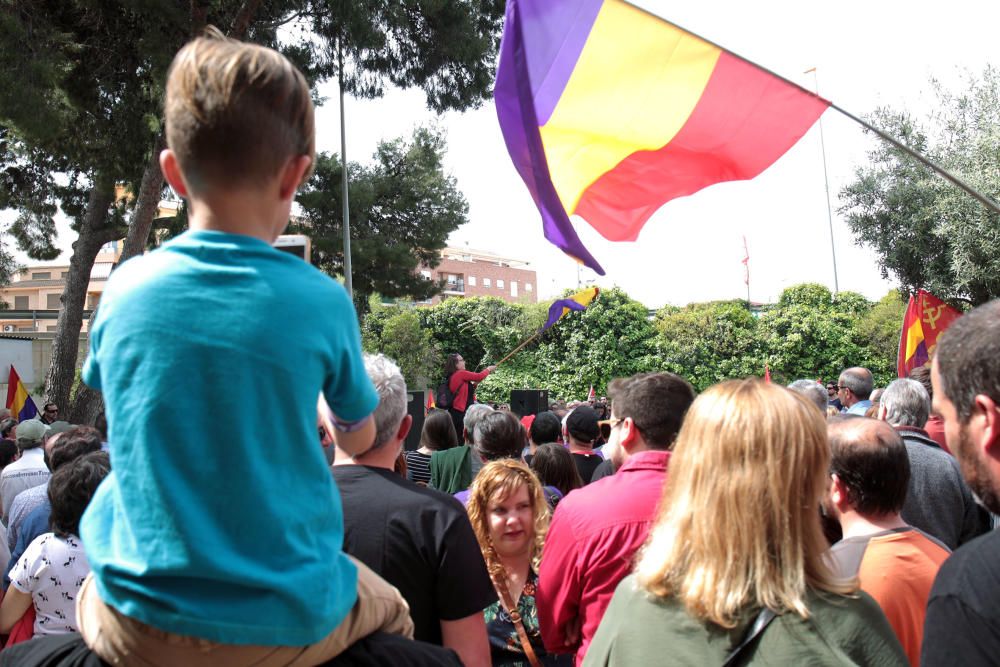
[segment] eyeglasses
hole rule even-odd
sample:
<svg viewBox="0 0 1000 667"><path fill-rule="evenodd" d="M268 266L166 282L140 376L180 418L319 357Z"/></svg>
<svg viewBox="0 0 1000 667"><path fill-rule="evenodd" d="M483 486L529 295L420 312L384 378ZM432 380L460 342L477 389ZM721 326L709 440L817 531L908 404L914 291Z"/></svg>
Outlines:
<svg viewBox="0 0 1000 667"><path fill-rule="evenodd" d="M54 414L58 413L58 409L46 409L43 411L47 414Z"/></svg>
<svg viewBox="0 0 1000 667"><path fill-rule="evenodd" d="M612 429L620 423L624 421L624 418L609 418L611 419L600 420L597 422L599 427L607 427L609 430Z"/></svg>

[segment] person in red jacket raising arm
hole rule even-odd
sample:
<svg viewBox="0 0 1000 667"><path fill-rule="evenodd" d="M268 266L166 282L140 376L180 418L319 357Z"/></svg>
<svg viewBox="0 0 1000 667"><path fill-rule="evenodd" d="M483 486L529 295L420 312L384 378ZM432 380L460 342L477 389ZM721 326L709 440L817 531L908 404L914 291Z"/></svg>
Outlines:
<svg viewBox="0 0 1000 667"><path fill-rule="evenodd" d="M465 367L465 361L461 354L457 353L448 354L445 366L445 377L450 400L446 406L442 405L441 396L438 397L438 407L446 407L451 415L455 425L456 431L460 438L463 431L465 412L468 406L475 403L475 385L484 380L497 366L491 365L479 373L467 371Z"/></svg>

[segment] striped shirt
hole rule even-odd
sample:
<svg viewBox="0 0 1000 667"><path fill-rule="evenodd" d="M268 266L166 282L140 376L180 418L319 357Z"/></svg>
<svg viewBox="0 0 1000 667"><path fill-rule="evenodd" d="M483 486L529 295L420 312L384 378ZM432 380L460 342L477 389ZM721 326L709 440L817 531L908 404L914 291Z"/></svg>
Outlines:
<svg viewBox="0 0 1000 667"><path fill-rule="evenodd" d="M429 484L431 476L430 465L430 461L432 454L425 454L418 451L410 451L405 454L405 458L407 465L407 475L410 480L417 483Z"/></svg>

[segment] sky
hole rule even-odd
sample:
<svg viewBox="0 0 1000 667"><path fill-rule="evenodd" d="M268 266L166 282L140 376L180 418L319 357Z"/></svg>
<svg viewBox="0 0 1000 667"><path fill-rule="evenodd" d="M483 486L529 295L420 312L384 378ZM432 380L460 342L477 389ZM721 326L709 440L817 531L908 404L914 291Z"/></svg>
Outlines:
<svg viewBox="0 0 1000 667"><path fill-rule="evenodd" d="M933 100L929 84L931 76L958 85L965 69L979 73L987 63L1000 64L994 32L1000 12L996 3L952 2L945 11L940 3L864 2L808 3L780 1L671 3L651 0L640 5L807 88L814 88L813 74L802 74L815 66L820 94L856 114L865 114L880 106L926 110ZM649 307L747 296L742 263L745 235L750 257L750 298L755 301L774 302L785 287L803 282L818 282L835 287L819 130L817 124L783 157L755 180L716 185L665 205L647 224L635 243L608 243L581 220L574 221L584 243L607 270L603 278L586 268L579 269L579 280L608 287L616 285ZM427 110L422 91L396 91L376 101L346 99L348 160L369 160L379 139L408 135L417 123L436 123L446 131L449 147L445 164L470 204L469 222L452 234L451 243L527 260L537 272L540 300L578 285L578 265L543 238L539 214L507 154L491 100L475 111L445 113L441 118ZM855 246L843 217L837 214L837 192L849 182L872 142L854 122L829 109L822 118L833 211L833 232L840 290L855 290L874 300L884 296L896 283L882 279L873 253ZM338 93L335 83L321 88L329 102L318 111L318 149L340 152Z"/></svg>
<svg viewBox="0 0 1000 667"><path fill-rule="evenodd" d="M409 135L417 125L436 124L445 131L448 144L445 165L469 203L469 222L453 233L449 243L525 260L538 272L538 297L543 300L577 285L617 286L649 307L748 297L742 264L745 236L750 258L750 299L773 303L785 287L804 282L820 282L834 289L834 274L818 123L794 147L755 180L716 185L665 205L649 221L635 243L608 243L580 219L574 222L584 244L604 266L607 275L601 277L567 257L544 239L539 214L506 151L491 99L475 110L438 115L428 110L421 90L389 90L383 98L371 100L346 99L347 157L353 161L369 161L379 141ZM948 3L843 0L837 3L703 1L683 3L645 0L637 4L811 90L818 81L820 94L855 114L866 114L880 106L910 109L919 115L934 104L929 81L933 76L951 87L960 86L965 72L980 73L988 62L1000 66L995 31L1000 15L998 3L958 0ZM896 285L881 277L874 254L856 246L838 210L837 192L849 182L874 141L853 122L830 109L821 118L833 211L833 233L840 289L856 291L875 301ZM320 93L328 101L317 110L317 149L340 152L338 93L335 82L321 86ZM59 261L68 262L73 233L62 223L59 243L66 251ZM816 78L803 72L815 66Z"/></svg>

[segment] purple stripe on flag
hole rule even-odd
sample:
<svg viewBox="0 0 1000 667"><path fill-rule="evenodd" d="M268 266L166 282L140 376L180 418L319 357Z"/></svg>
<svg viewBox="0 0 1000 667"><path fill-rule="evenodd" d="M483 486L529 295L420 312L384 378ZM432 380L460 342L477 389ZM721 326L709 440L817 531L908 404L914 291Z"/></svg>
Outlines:
<svg viewBox="0 0 1000 667"><path fill-rule="evenodd" d="M927 348L926 341L921 341L917 346L911 359L914 369L925 365L929 361L929 356Z"/></svg>
<svg viewBox="0 0 1000 667"><path fill-rule="evenodd" d="M505 27L494 94L498 118L508 151L516 168L526 185L542 216L544 236L564 252L577 259L601 275L606 272L582 244L552 184L542 143L531 91L531 80L528 68L520 17L519 0L508 0Z"/></svg>
<svg viewBox="0 0 1000 667"><path fill-rule="evenodd" d="M38 414L36 406L30 396L28 396L22 408L19 412L17 418L19 422L35 418Z"/></svg>
<svg viewBox="0 0 1000 667"><path fill-rule="evenodd" d="M578 302L572 299L563 299L555 301L550 307L548 319L546 323L542 328L543 331L554 325L563 315L563 310L567 308L573 311L581 311L586 310L584 306Z"/></svg>
<svg viewBox="0 0 1000 667"><path fill-rule="evenodd" d="M543 127L553 112L570 78L603 4L605 0L575 0L570 2L549 0L509 0L519 5L520 28L525 42L533 46L527 66L538 124Z"/></svg>

